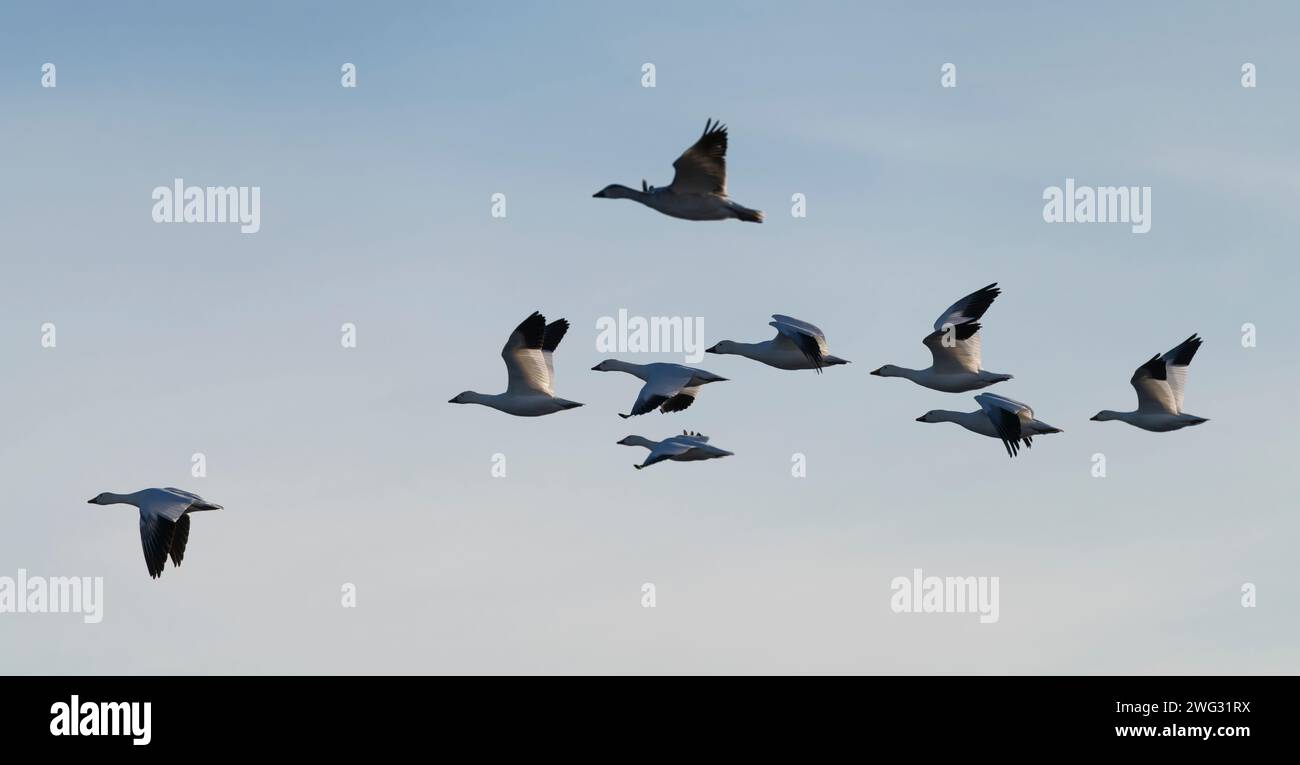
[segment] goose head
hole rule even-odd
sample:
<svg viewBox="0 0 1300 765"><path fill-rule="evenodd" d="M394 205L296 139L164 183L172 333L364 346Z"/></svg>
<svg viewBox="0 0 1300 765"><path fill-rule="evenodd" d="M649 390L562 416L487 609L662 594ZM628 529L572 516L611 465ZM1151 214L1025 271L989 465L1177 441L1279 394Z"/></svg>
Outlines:
<svg viewBox="0 0 1300 765"><path fill-rule="evenodd" d="M108 505L119 503L112 493L104 492L89 500L87 504Z"/></svg>
<svg viewBox="0 0 1300 765"><path fill-rule="evenodd" d="M886 364L870 372L871 375L885 377L898 377L903 376L901 368L890 364Z"/></svg>
<svg viewBox="0 0 1300 765"><path fill-rule="evenodd" d="M634 189L618 184L611 184L592 195L595 198L607 198L618 199L633 198L644 192L638 192Z"/></svg>
<svg viewBox="0 0 1300 765"><path fill-rule="evenodd" d="M1121 413L1111 410L1102 410L1089 419L1092 421L1109 421L1122 419Z"/></svg>
<svg viewBox="0 0 1300 765"><path fill-rule="evenodd" d="M464 404L475 403L475 399L480 395L472 391L465 391L450 399L448 403L457 404Z"/></svg>
<svg viewBox="0 0 1300 765"><path fill-rule="evenodd" d="M717 343L713 346L705 350L706 353L710 353L722 355L735 353L735 345L734 341L724 340Z"/></svg>

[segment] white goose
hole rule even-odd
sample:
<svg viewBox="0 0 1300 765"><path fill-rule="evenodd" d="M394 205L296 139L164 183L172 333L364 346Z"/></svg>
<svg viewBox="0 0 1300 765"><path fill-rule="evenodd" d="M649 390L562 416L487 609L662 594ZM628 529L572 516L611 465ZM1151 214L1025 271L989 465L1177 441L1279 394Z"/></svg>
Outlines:
<svg viewBox="0 0 1300 765"><path fill-rule="evenodd" d="M1194 334L1179 345L1162 355L1158 354L1137 369L1130 380L1137 393L1138 407L1136 411L1126 412L1103 410L1093 417L1093 421L1119 420L1142 429L1155 432L1166 432L1204 423L1209 419L1184 413L1182 409L1187 369L1203 341Z"/></svg>
<svg viewBox="0 0 1300 765"><path fill-rule="evenodd" d="M763 213L735 203L727 196L725 157L728 143L727 128L721 124L708 120L702 136L673 163L676 172L670 186L657 188L649 186L644 179L640 191L618 184L611 184L592 196L598 198L632 199L671 217L697 221L723 220L730 218L759 223L764 219Z"/></svg>
<svg viewBox="0 0 1300 765"><path fill-rule="evenodd" d="M994 283L966 296L949 307L934 323L934 331L922 340L932 353L932 364L928 369L916 370L886 364L870 374L885 377L903 377L930 389L953 393L972 391L1013 378L1010 374L993 373L982 370L980 354L981 344L979 320L1002 290Z"/></svg>
<svg viewBox="0 0 1300 765"><path fill-rule="evenodd" d="M643 380L644 384L629 414L619 414L624 418L644 414L658 408L665 413L684 410L693 403L701 385L727 379L710 372L686 366L668 363L637 364L611 359L601 362L592 368L593 371L617 371L631 374Z"/></svg>
<svg viewBox="0 0 1300 765"><path fill-rule="evenodd" d="M991 393L983 393L974 397L981 407L979 411L966 413L946 410L932 410L917 418L918 422L934 423L945 422L955 423L972 432L1002 440L1009 457L1015 457L1022 443L1026 447L1032 447L1032 436L1064 432L1035 418L1033 411L1028 405Z"/></svg>
<svg viewBox="0 0 1300 765"><path fill-rule="evenodd" d="M707 353L739 355L783 370L799 370L814 369L820 374L823 366L843 365L851 362L829 354L825 334L816 326L785 315L773 315L769 325L776 328L777 334L773 339L756 343L747 343L724 340L707 349Z"/></svg>
<svg viewBox="0 0 1300 765"><path fill-rule="evenodd" d="M139 526L145 560L150 576L155 579L161 576L166 559L170 556L174 566L180 566L186 549L190 527L190 512L197 511L220 510L222 506L208 502L195 494L175 488L149 488L129 494L101 493L87 503L99 505L128 504L138 507L140 517Z"/></svg>
<svg viewBox="0 0 1300 765"><path fill-rule="evenodd" d="M548 325L544 316L535 311L514 330L501 352L508 372L507 391L500 394L485 394L469 391L457 395L448 403L463 404L481 404L515 416L541 416L581 406L580 403L556 397L553 390L554 372L552 354L569 328L568 320L560 319Z"/></svg>
<svg viewBox="0 0 1300 765"><path fill-rule="evenodd" d="M684 430L682 436L676 436L657 442L638 435L630 435L617 442L621 445L646 447L650 452L644 462L633 466L639 470L665 460L680 461L697 461L732 456L732 452L726 451L708 444L708 437Z"/></svg>

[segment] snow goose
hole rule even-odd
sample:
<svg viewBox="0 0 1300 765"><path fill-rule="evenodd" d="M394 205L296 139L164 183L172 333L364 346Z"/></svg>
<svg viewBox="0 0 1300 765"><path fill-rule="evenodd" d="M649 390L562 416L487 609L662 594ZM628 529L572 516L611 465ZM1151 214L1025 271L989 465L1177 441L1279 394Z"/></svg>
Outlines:
<svg viewBox="0 0 1300 765"><path fill-rule="evenodd" d="M843 365L851 362L828 354L828 347L824 333L816 326L785 315L773 315L769 325L776 328L777 334L773 339L756 343L747 343L724 340L707 349L707 353L739 355L783 370L799 370L814 369L820 374L824 366Z"/></svg>
<svg viewBox="0 0 1300 765"><path fill-rule="evenodd" d="M885 377L904 377L922 386L939 391L955 393L977 390L998 382L1012 379L1012 375L988 372L981 369L981 344L979 320L1002 290L993 283L959 300L946 310L934 323L934 331L922 340L932 353L932 364L929 368L918 370L886 365L875 370L870 374Z"/></svg>
<svg viewBox="0 0 1300 765"><path fill-rule="evenodd" d="M166 559L170 556L174 566L180 566L186 549L190 528L190 512L223 509L220 505L213 504L192 493L174 488L149 488L129 494L102 493L87 502L98 505L129 504L138 507L140 517L139 526L145 560L150 576L155 579L161 576Z"/></svg>
<svg viewBox="0 0 1300 765"><path fill-rule="evenodd" d="M617 442L621 445L632 446L640 446L651 450L644 462L633 466L639 470L664 460L681 461L697 461L732 456L732 452L726 451L708 444L708 437L684 430L682 436L676 436L657 442L641 436L631 435Z"/></svg>
<svg viewBox="0 0 1300 765"><path fill-rule="evenodd" d="M1032 447L1032 436L1062 432L1061 430L1036 419L1032 410L1028 405L991 393L983 393L974 397L981 407L979 411L966 413L946 410L933 410L916 419L920 422L932 423L947 422L955 423L972 432L1002 440L1009 457L1016 456L1022 443L1025 447Z"/></svg>
<svg viewBox="0 0 1300 765"><path fill-rule="evenodd" d="M1194 334L1179 345L1162 355L1158 354L1137 369L1130 380L1137 393L1138 407L1136 411L1126 412L1103 410L1093 417L1093 421L1119 420L1142 429L1155 432L1166 432L1204 423L1209 419L1184 413L1182 409L1187 369L1203 341Z"/></svg>
<svg viewBox="0 0 1300 765"><path fill-rule="evenodd" d="M603 361L592 368L593 371L616 371L629 373L643 380L644 384L629 414L619 414L624 418L644 414L658 408L665 413L684 410L693 403L700 387L705 384L727 379L700 369L668 363L637 364L611 359Z"/></svg>
<svg viewBox="0 0 1300 765"><path fill-rule="evenodd" d="M556 397L553 390L554 372L552 355L570 326L565 318L547 324L544 316L535 311L513 331L502 350L502 354L508 373L507 391L500 394L485 394L469 391L459 394L448 402L458 404L481 404L515 416L541 416L581 406L583 404Z"/></svg>
<svg viewBox="0 0 1300 765"><path fill-rule="evenodd" d="M737 204L727 196L725 158L728 141L727 127L709 119L702 136L673 163L676 172L670 186L657 188L650 186L643 179L641 191L617 184L611 184L592 196L599 198L632 199L671 217L697 221L723 220L730 218L759 223L764 219L763 213Z"/></svg>

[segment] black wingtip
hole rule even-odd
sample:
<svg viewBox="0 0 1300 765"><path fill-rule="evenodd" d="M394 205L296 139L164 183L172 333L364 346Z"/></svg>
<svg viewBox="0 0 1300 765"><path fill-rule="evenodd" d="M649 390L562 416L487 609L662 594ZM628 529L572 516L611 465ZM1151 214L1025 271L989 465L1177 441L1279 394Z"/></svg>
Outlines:
<svg viewBox="0 0 1300 765"><path fill-rule="evenodd" d="M1195 332L1189 338L1181 343L1173 350L1172 354L1171 363L1181 366L1186 366L1191 362L1203 341Z"/></svg>
<svg viewBox="0 0 1300 765"><path fill-rule="evenodd" d="M542 349L548 351L554 351L558 346L570 327L570 325L567 319L562 318L544 326Z"/></svg>
<svg viewBox="0 0 1300 765"><path fill-rule="evenodd" d="M516 327L516 331L523 335L526 348L541 348L545 339L546 331L545 317L539 311L534 311Z"/></svg>

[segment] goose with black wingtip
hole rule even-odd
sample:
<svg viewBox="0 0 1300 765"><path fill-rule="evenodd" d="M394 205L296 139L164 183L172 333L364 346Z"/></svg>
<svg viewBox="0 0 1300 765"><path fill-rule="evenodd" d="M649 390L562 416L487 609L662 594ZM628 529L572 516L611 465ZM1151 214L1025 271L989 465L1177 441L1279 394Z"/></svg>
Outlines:
<svg viewBox="0 0 1300 765"><path fill-rule="evenodd" d="M1183 412L1185 384L1189 365L1203 341L1195 333L1179 345L1163 354L1158 354L1137 369L1129 381L1137 393L1138 409L1127 412L1103 410L1093 417L1092 421L1105 421L1118 420L1150 432L1167 432L1205 423L1208 419Z"/></svg>
<svg viewBox="0 0 1300 765"><path fill-rule="evenodd" d="M925 369L910 369L887 364L871 372L874 376L907 378L918 385L943 392L958 393L980 389L996 383L1012 379L1011 374L993 373L981 369L981 344L979 320L1001 292L995 282L962 298L947 309L934 323L934 330L922 340L932 353L932 365Z"/></svg>
<svg viewBox="0 0 1300 765"><path fill-rule="evenodd" d="M159 578L169 557L176 568L181 565L187 545L190 529L190 513L197 511L209 511L222 509L221 505L214 504L191 492L170 488L150 488L127 494L104 492L89 500L89 504L101 505L126 504L136 506L139 512L139 525L145 561L151 578Z"/></svg>
<svg viewBox="0 0 1300 765"><path fill-rule="evenodd" d="M618 414L623 418L641 415L657 409L664 413L684 410L693 404L702 386L709 383L724 381L728 379L704 370L677 364L662 363L638 364L612 359L601 362L592 368L593 371L616 371L632 374L645 382L629 414Z"/></svg>
<svg viewBox="0 0 1300 765"><path fill-rule="evenodd" d="M789 316L773 315L769 326L776 328L778 334L772 339L755 343L749 343L724 340L707 349L705 352L724 355L739 355L782 370L803 370L814 369L820 374L824 367L847 364L851 362L829 354L825 333L814 325Z"/></svg>
<svg viewBox="0 0 1300 765"><path fill-rule="evenodd" d="M675 173L672 183L665 187L652 187L643 178L641 191L618 184L612 184L593 194L594 198L631 199L669 216L694 221L707 221L731 219L759 223L764 220L763 212L742 206L728 198L726 186L726 155L728 143L728 134L726 126L708 119L702 136L673 163Z"/></svg>
<svg viewBox="0 0 1300 765"><path fill-rule="evenodd" d="M448 402L456 404L480 404L515 416L530 417L547 415L581 406L583 404L554 396L553 354L570 326L565 318L547 324L545 316L535 311L512 332L501 352L508 374L507 390L500 394L484 394L472 391L462 392Z"/></svg>
<svg viewBox="0 0 1300 765"><path fill-rule="evenodd" d="M639 470L665 460L678 461L697 461L732 456L733 453L707 444L710 438L695 432L683 431L682 435L668 438L657 442L638 435L630 435L616 442L621 445L643 447L651 450L644 462L633 466Z"/></svg>
<svg viewBox="0 0 1300 765"><path fill-rule="evenodd" d="M932 410L917 418L918 422L935 423L946 422L955 423L972 432L1001 440L1009 457L1016 457L1021 446L1032 447L1032 437L1039 435L1059 433L1063 431L1035 418L1033 410L1026 404L992 393L983 393L974 397L980 405L980 410L973 412L959 412L947 410Z"/></svg>

